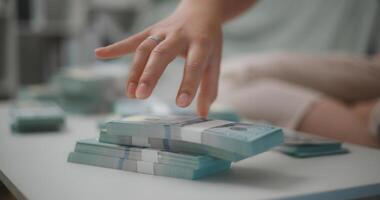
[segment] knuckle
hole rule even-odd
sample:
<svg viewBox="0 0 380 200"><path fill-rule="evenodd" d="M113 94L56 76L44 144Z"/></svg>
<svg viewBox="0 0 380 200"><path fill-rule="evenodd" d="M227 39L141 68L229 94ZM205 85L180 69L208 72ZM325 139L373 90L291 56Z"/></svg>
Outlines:
<svg viewBox="0 0 380 200"><path fill-rule="evenodd" d="M143 53L148 53L149 51L149 47L145 45L142 44L140 45L136 48L136 52Z"/></svg>
<svg viewBox="0 0 380 200"><path fill-rule="evenodd" d="M142 75L141 76L140 81L144 82L148 84L149 84L155 81L156 78L153 73L152 73L148 71L144 71Z"/></svg>
<svg viewBox="0 0 380 200"><path fill-rule="evenodd" d="M153 55L162 56L167 55L169 52L167 48L159 47L155 48L154 48L152 52Z"/></svg>
<svg viewBox="0 0 380 200"><path fill-rule="evenodd" d="M201 76L201 75L203 72L206 66L205 67L205 62L200 59L196 60L195 60L190 63L187 64L185 68L186 72L187 73L191 76Z"/></svg>
<svg viewBox="0 0 380 200"><path fill-rule="evenodd" d="M201 67L202 63L201 61L192 61L194 62L190 63L186 66L188 72L189 71L191 73L197 72Z"/></svg>
<svg viewBox="0 0 380 200"><path fill-rule="evenodd" d="M141 77L139 81L139 83L144 83L150 86L151 86L152 82L153 81L149 78L143 77Z"/></svg>
<svg viewBox="0 0 380 200"><path fill-rule="evenodd" d="M133 81L138 81L139 75L135 70L131 70L128 75L128 80Z"/></svg>

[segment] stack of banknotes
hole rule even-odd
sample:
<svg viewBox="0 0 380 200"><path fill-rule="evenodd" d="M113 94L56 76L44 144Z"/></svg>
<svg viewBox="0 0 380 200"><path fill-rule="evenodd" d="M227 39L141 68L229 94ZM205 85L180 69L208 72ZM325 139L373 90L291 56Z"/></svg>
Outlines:
<svg viewBox="0 0 380 200"><path fill-rule="evenodd" d="M298 132L291 130L285 130L284 139L284 144L276 149L281 152L294 157L303 158L321 156L340 154L348 153L347 149L343 147L341 142L331 139L324 138L319 136Z"/></svg>
<svg viewBox="0 0 380 200"><path fill-rule="evenodd" d="M251 124L239 123L221 120L215 120L199 118L194 116L150 116L138 115L108 122L100 136L99 140L103 142L137 146L150 147L158 149L171 150L177 150L210 155L222 159L232 161L238 161L256 154L261 153L269 149L282 143L283 139L283 135L280 128L267 125Z"/></svg>
<svg viewBox="0 0 380 200"><path fill-rule="evenodd" d="M117 65L115 66L103 66L81 67L74 67L68 68L57 75L54 79L54 83L58 85L63 108L69 112L88 114L112 111L112 105L117 99L124 95L124 91L126 75L126 69Z"/></svg>
<svg viewBox="0 0 380 200"><path fill-rule="evenodd" d="M56 104L52 102L48 102L29 100L20 100L15 102L11 108L10 114L12 119L11 124L11 128L13 132L19 132L23 133L28 132L57 131L60 130L64 123L65 119L65 115L63 110Z"/></svg>
<svg viewBox="0 0 380 200"><path fill-rule="evenodd" d="M78 163L159 175L191 179L199 178L229 169L231 162L235 162L269 150L283 142L283 134L280 128L267 125L238 123L229 121L206 119L190 116L169 116L138 115L130 117L111 119L101 127L99 140L90 140L78 141L75 151L70 154L68 161Z"/></svg>
<svg viewBox="0 0 380 200"><path fill-rule="evenodd" d="M148 174L188 179L196 179L213 174L224 171L229 169L231 163L228 161L218 159L205 155L190 154L181 152L171 152L141 147L132 147L113 144L102 143L95 139L89 139L87 140L82 140L77 142L74 152L70 153L68 160L70 162L103 167L122 170Z"/></svg>
<svg viewBox="0 0 380 200"><path fill-rule="evenodd" d="M56 85L52 84L47 84L45 85L33 85L24 87L18 92L17 99L22 100L34 100L46 102L46 101L50 102L54 102L58 104L60 103L60 96L59 91Z"/></svg>

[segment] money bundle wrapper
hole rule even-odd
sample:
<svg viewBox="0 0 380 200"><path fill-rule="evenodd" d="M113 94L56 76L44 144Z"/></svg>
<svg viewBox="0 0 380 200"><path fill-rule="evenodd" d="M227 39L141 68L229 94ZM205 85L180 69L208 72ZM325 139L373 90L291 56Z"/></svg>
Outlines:
<svg viewBox="0 0 380 200"><path fill-rule="evenodd" d="M224 171L229 169L231 163L227 161L218 159L205 155L190 154L181 152L171 152L141 147L133 147L113 144L109 144L100 142L96 139L86 139L77 142L74 152L70 153L68 158L68 162L97 166L134 172L154 175L190 179L196 179L200 178Z"/></svg>
<svg viewBox="0 0 380 200"><path fill-rule="evenodd" d="M103 128L99 140L103 142L124 145L147 147L170 151L176 151L203 154L230 161L238 161L263 152L267 151L283 142L283 134L281 129L270 125L240 123L221 120L215 120L199 118L194 116L164 116L138 115L116 120L112 120L106 123L104 130Z"/></svg>
<svg viewBox="0 0 380 200"><path fill-rule="evenodd" d="M56 104L52 102L45 102L30 100L23 100L15 102L12 106L10 115L12 120L11 124L11 128L13 132L19 132L23 133L28 132L57 131L60 130L64 123L65 119L65 115L63 110Z"/></svg>
<svg viewBox="0 0 380 200"><path fill-rule="evenodd" d="M340 154L348 153L349 151L343 147L341 142L335 140L313 135L303 133L290 130L286 130L284 137L284 144L276 149L281 152L294 157L303 158L322 156Z"/></svg>

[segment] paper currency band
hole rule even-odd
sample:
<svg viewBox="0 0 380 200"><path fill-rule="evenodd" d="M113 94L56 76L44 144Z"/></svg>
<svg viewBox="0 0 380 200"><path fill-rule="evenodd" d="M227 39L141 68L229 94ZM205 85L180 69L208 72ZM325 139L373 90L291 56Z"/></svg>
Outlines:
<svg viewBox="0 0 380 200"><path fill-rule="evenodd" d="M152 162L157 163L158 161L158 152L157 150L149 149L142 149L141 152L141 160L144 161Z"/></svg>
<svg viewBox="0 0 380 200"><path fill-rule="evenodd" d="M130 137L132 138L132 145L137 146L146 147L150 147L149 140L149 138L145 137L139 137L134 136Z"/></svg>
<svg viewBox="0 0 380 200"><path fill-rule="evenodd" d="M119 158L118 162L117 166L118 164L118 169L122 170L123 168L124 163L124 159L123 158Z"/></svg>
<svg viewBox="0 0 380 200"><path fill-rule="evenodd" d="M181 133L182 140L190 142L199 143L201 144L202 142L202 132L208 129L224 125L230 124L232 123L228 121L218 120L209 120L211 121L207 121L200 123L192 124L184 127L182 128Z"/></svg>
<svg viewBox="0 0 380 200"><path fill-rule="evenodd" d="M152 163L141 161L137 161L137 172L148 174L150 174L154 175L154 163Z"/></svg>

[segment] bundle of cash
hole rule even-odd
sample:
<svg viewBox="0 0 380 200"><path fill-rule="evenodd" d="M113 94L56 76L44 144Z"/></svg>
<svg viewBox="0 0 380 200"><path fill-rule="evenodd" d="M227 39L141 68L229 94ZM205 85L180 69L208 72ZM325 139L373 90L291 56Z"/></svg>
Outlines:
<svg viewBox="0 0 380 200"><path fill-rule="evenodd" d="M59 130L63 126L65 117L63 110L56 104L52 102L45 102L29 100L23 101L18 101L12 106L10 115L12 119L11 125L11 129L15 132L30 132L51 131L55 131Z"/></svg>
<svg viewBox="0 0 380 200"><path fill-rule="evenodd" d="M189 153L200 154L205 155L209 155L226 160L231 161L238 161L243 159L247 157L245 157L235 153L222 149L204 145L201 144L175 140L157 138L151 137L127 136L115 135L107 133L106 129L102 129L100 134L99 141L106 143L117 144L132 146L149 147L155 149L159 149L169 151L181 151Z"/></svg>
<svg viewBox="0 0 380 200"><path fill-rule="evenodd" d="M102 142L106 142L118 144L145 147L149 147L171 151L172 150L204 154L230 161L238 161L263 152L267 151L283 142L283 134L281 128L266 125L239 123L220 120L213 120L200 118L193 116L149 116L139 115L111 121L106 124L99 139Z"/></svg>
<svg viewBox="0 0 380 200"><path fill-rule="evenodd" d="M284 137L284 144L276 149L277 150L288 155L295 157L303 158L321 156L348 153L348 150L343 147L341 142L330 139L325 138L318 136L299 132L292 130L286 130Z"/></svg>
<svg viewBox="0 0 380 200"><path fill-rule="evenodd" d="M102 143L95 139L90 139L86 140L82 140L77 142L74 152L70 153L68 160L70 162L97 166L122 170L155 175L189 179L196 179L224 171L229 169L231 163L227 161L218 159L205 155L189 154L181 152L170 152L141 147L131 147L112 144Z"/></svg>
<svg viewBox="0 0 380 200"><path fill-rule="evenodd" d="M59 90L58 89L55 85L51 84L47 84L45 85L35 85L27 86L21 89L18 93L17 98L20 100L29 100L48 101L58 103L60 102Z"/></svg>
<svg viewBox="0 0 380 200"><path fill-rule="evenodd" d="M123 119L122 118L124 117L118 114L110 114L105 116L104 116L97 120L97 126L98 130L102 131L103 130L105 129L107 123L113 120Z"/></svg>
<svg viewBox="0 0 380 200"><path fill-rule="evenodd" d="M95 66L91 67L74 67L68 68L56 76L54 80L57 85L58 85L63 107L66 111L77 113L83 113L87 114L111 111L113 103L119 98L124 95L124 89L126 74L126 70L119 66Z"/></svg>

